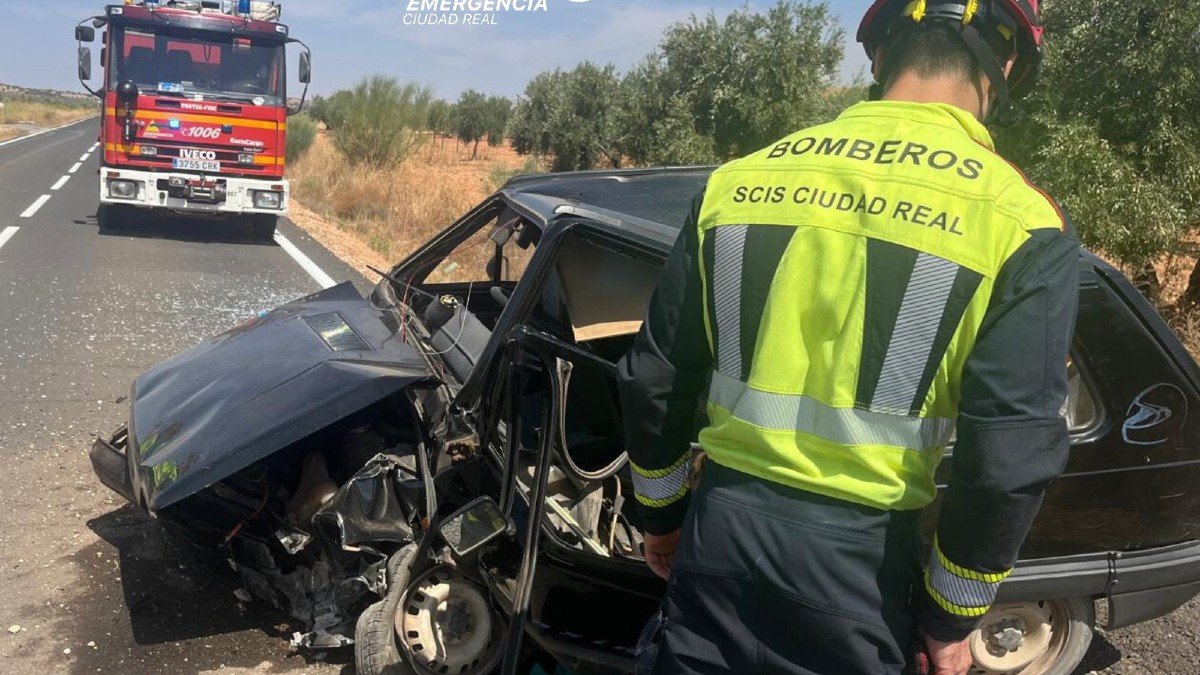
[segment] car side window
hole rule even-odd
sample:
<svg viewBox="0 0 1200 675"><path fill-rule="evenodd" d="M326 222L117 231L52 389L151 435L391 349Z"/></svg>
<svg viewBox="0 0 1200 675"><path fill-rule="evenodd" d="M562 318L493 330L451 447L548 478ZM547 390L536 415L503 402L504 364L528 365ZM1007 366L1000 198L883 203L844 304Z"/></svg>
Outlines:
<svg viewBox="0 0 1200 675"><path fill-rule="evenodd" d="M1069 433L1078 434L1093 429L1101 421L1101 411L1098 404L1099 398L1094 392L1088 379L1079 367L1076 359L1073 355L1068 357L1068 396L1060 412L1066 421ZM956 432L951 435L949 445L953 446L957 438Z"/></svg>
<svg viewBox="0 0 1200 675"><path fill-rule="evenodd" d="M540 327L563 339L588 348L612 361L620 357L629 346L638 330L659 276L661 266L619 251L577 232L573 232L564 238L539 293L541 299L530 319Z"/></svg>
<svg viewBox="0 0 1200 675"><path fill-rule="evenodd" d="M1100 420L1099 408L1097 403L1098 399L1078 365L1076 358L1072 356L1068 360L1068 396L1061 412L1067 423L1068 428L1071 433L1082 432L1095 426Z"/></svg>

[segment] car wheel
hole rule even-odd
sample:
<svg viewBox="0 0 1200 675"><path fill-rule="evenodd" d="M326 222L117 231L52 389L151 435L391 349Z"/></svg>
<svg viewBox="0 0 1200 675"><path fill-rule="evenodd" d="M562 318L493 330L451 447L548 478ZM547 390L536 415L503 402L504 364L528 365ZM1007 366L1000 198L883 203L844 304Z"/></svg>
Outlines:
<svg viewBox="0 0 1200 675"><path fill-rule="evenodd" d="M250 220L253 238L264 241L273 239L276 231L277 216L268 214L253 214Z"/></svg>
<svg viewBox="0 0 1200 675"><path fill-rule="evenodd" d="M1095 617L1092 600L1084 598L998 604L985 614L979 628L972 633L969 640L974 666L969 672L973 675L1070 675L1083 659L1092 640Z"/></svg>
<svg viewBox="0 0 1200 675"><path fill-rule="evenodd" d="M414 543L403 548L391 557L388 566L388 592L384 599L369 606L359 617L356 623L354 652L356 672L360 675L382 675L386 673L404 675L413 672L404 666L394 638L395 611L409 583L411 575L409 567L418 549L418 545Z"/></svg>
<svg viewBox="0 0 1200 675"><path fill-rule="evenodd" d="M361 675L431 675L437 673L453 673L465 675L482 675L491 671L498 663L502 655L503 622L492 608L485 591L448 565L436 565L409 582L408 562L391 567L388 596L363 612L356 624L355 666Z"/></svg>

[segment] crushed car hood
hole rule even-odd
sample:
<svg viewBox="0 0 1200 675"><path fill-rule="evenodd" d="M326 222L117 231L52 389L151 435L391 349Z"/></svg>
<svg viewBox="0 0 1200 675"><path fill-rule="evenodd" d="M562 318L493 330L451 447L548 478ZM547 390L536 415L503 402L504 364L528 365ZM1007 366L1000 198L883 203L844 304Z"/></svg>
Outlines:
<svg viewBox="0 0 1200 675"><path fill-rule="evenodd" d="M347 282L292 302L244 323L150 369L135 380L131 395L129 465L137 500L152 512L174 503L371 404L429 376L425 362L413 348L401 339L398 320L390 311L376 308Z"/></svg>

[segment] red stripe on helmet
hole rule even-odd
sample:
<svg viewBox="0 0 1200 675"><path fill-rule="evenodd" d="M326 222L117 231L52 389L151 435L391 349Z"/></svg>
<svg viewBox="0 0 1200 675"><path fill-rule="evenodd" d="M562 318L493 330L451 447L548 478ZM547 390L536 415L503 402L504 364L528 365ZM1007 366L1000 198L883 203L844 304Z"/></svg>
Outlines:
<svg viewBox="0 0 1200 675"><path fill-rule="evenodd" d="M1040 21L1038 0L999 0L1028 35L1036 46L1041 46L1043 41L1044 29Z"/></svg>
<svg viewBox="0 0 1200 675"><path fill-rule="evenodd" d="M870 33L872 24L880 11L890 0L875 0L864 16L861 22L857 32L856 40L865 45Z"/></svg>

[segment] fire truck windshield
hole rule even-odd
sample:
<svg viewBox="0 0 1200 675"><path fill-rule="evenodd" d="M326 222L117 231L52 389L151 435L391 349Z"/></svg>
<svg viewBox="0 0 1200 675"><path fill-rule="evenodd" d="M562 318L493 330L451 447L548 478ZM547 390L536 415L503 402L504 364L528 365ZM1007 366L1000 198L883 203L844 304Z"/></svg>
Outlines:
<svg viewBox="0 0 1200 675"><path fill-rule="evenodd" d="M143 93L230 100L268 106L284 106L284 46L279 42L239 36L165 28L157 29L128 27L113 30L110 45L113 52L108 81L110 89L125 80L133 81Z"/></svg>

